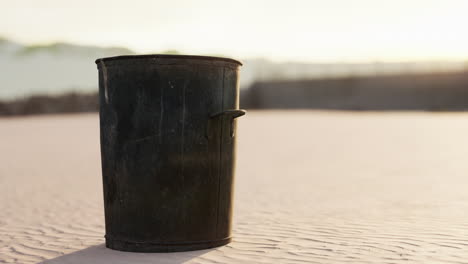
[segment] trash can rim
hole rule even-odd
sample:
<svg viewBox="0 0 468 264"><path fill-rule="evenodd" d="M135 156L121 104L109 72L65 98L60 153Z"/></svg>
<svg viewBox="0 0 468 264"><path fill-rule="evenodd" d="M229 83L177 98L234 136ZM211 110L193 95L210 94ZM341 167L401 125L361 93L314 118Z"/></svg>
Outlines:
<svg viewBox="0 0 468 264"><path fill-rule="evenodd" d="M157 58L166 59L195 59L213 61L223 61L228 62L235 63L241 66L244 65L239 61L231 58L223 57L208 56L194 55L179 55L159 54L145 54L141 55L123 55L108 57L100 58L96 59L95 63L98 64L102 62L114 61L118 60L137 59L146 59L150 58L159 59Z"/></svg>

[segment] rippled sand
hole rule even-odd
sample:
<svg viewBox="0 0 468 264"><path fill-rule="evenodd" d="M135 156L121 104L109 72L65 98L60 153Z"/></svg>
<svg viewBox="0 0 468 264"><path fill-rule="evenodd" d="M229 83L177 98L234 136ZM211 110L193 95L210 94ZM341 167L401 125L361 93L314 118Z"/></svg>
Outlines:
<svg viewBox="0 0 468 264"><path fill-rule="evenodd" d="M468 113L360 113L307 111L295 112L251 112L239 122L238 160L234 230L234 243L216 249L181 253L152 254L119 252L106 249L103 245L104 226L97 115L92 114L0 119L0 263L113 263L423 263L468 263Z"/></svg>

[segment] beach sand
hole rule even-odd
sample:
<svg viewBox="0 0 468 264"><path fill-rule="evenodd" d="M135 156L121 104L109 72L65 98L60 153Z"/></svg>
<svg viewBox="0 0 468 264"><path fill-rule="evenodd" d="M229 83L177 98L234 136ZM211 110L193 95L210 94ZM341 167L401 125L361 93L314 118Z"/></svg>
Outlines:
<svg viewBox="0 0 468 264"><path fill-rule="evenodd" d="M0 263L69 263L73 264L170 263L468 263L468 113L393 113L303 111L250 111L247 116L239 119L238 132L238 154L233 234L234 241L226 246L208 250L178 253L126 253L104 248L103 202L99 147L99 123L97 114L86 114L9 118L0 118Z"/></svg>

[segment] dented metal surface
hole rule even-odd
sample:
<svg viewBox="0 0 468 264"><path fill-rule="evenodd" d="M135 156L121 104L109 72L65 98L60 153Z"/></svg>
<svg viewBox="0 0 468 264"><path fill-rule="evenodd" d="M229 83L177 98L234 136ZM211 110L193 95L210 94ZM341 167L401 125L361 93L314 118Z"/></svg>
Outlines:
<svg viewBox="0 0 468 264"><path fill-rule="evenodd" d="M238 79L240 63L231 59L199 56L146 55L142 56L126 56L98 59L100 108L101 150L105 208L106 244L109 248L126 251L147 252L163 252L193 250L213 247L229 243L231 238L232 201L235 158L235 119L246 113L238 108Z"/></svg>

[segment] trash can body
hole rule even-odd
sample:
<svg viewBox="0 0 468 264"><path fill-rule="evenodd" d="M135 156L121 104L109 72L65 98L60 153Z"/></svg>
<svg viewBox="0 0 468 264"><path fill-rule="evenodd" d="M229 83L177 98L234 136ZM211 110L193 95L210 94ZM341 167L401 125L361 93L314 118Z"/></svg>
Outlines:
<svg viewBox="0 0 468 264"><path fill-rule="evenodd" d="M238 108L240 63L232 59L200 56L166 55L142 55L138 56L122 56L98 59L99 81L100 125L101 154L105 212L106 246L112 249L136 252L167 252L192 250L216 247L230 242L235 158L236 118L246 113Z"/></svg>

